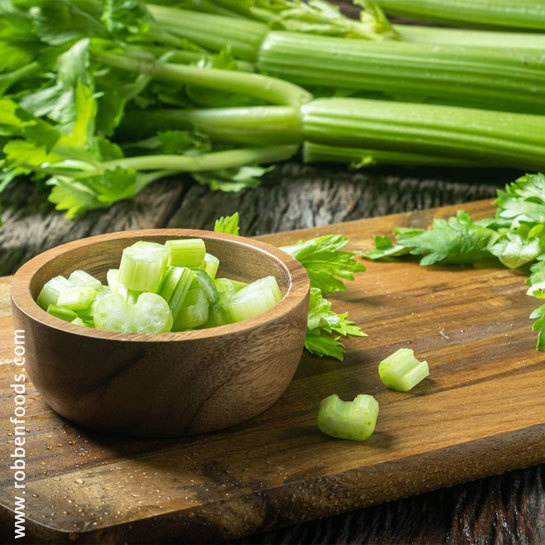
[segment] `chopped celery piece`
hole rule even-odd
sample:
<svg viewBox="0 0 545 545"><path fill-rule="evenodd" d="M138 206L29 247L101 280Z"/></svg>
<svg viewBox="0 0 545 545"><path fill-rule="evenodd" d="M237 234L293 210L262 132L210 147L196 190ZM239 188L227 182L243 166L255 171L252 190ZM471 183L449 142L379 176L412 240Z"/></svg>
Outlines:
<svg viewBox="0 0 545 545"><path fill-rule="evenodd" d="M96 301L96 297L95 300L91 305L91 306L85 309L79 310L77 312L78 318L79 318L88 323L93 322L94 318L94 306Z"/></svg>
<svg viewBox="0 0 545 545"><path fill-rule="evenodd" d="M71 323L82 326L87 327L88 327L86 323L79 317L78 317L74 319Z"/></svg>
<svg viewBox="0 0 545 545"><path fill-rule="evenodd" d="M380 378L384 385L393 390L404 392L408 392L410 390L429 375L429 369L426 361L420 361L415 357L413 349L403 348L398 350L384 360L379 365L379 372Z"/></svg>
<svg viewBox="0 0 545 545"><path fill-rule="evenodd" d="M40 292L36 301L40 307L41 307L46 311L50 305L56 305L60 293L72 288L74 285L69 280L62 276L56 276L45 283Z"/></svg>
<svg viewBox="0 0 545 545"><path fill-rule="evenodd" d="M179 312L177 317L174 322L173 331L191 330L206 323L209 317L209 303L208 298L204 290L199 287L194 287L188 292L183 305Z"/></svg>
<svg viewBox="0 0 545 545"><path fill-rule="evenodd" d="M119 290L124 287L119 280L119 269L109 269L107 272L107 282L108 286L113 293L118 293Z"/></svg>
<svg viewBox="0 0 545 545"><path fill-rule="evenodd" d="M69 279L75 286L83 286L92 288L93 290L97 290L101 286L101 282L93 276L82 270L75 270L70 274Z"/></svg>
<svg viewBox="0 0 545 545"><path fill-rule="evenodd" d="M212 280L214 280L216 276L220 263L218 258L211 254L206 253L202 264L200 268L205 271Z"/></svg>
<svg viewBox="0 0 545 545"><path fill-rule="evenodd" d="M172 324L172 315L168 305L162 297L153 293L142 293L135 304L128 304L120 294L113 294L103 297L97 304L95 308L94 322L97 328L114 331L141 333L157 333L170 331Z"/></svg>
<svg viewBox="0 0 545 545"><path fill-rule="evenodd" d="M216 327L232 323L232 320L230 314L221 303L215 303L210 306L209 313L209 317L207 321L199 328L203 328L201 329Z"/></svg>
<svg viewBox="0 0 545 545"><path fill-rule="evenodd" d="M166 274L160 289L159 295L167 302L171 310L174 322L175 322L181 309L184 304L189 291L195 278L195 272L189 268L183 267L169 267Z"/></svg>
<svg viewBox="0 0 545 545"><path fill-rule="evenodd" d="M219 297L218 295L218 291L214 282L206 272L202 270L196 270L195 273L198 284L204 291L210 303L213 304L217 302Z"/></svg>
<svg viewBox="0 0 545 545"><path fill-rule="evenodd" d="M127 301L132 304L135 303L139 295L143 292L129 289L125 286L119 281L119 269L109 269L107 273L107 278L108 286L112 292L120 295Z"/></svg>
<svg viewBox="0 0 545 545"><path fill-rule="evenodd" d="M325 434L336 438L360 441L365 440L373 434L375 428L379 410L379 404L373 396L360 394L352 401L343 401L335 394L326 398L321 401L317 420L318 428Z"/></svg>
<svg viewBox="0 0 545 545"><path fill-rule="evenodd" d="M226 304L229 299L236 293L244 287L248 286L247 283L229 279L225 278L217 278L214 282L219 295L219 299L222 304Z"/></svg>
<svg viewBox="0 0 545 545"><path fill-rule="evenodd" d="M181 277L186 269L183 267L173 267L169 266L166 270L158 293L169 303L178 284Z"/></svg>
<svg viewBox="0 0 545 545"><path fill-rule="evenodd" d="M131 246L123 250L121 261L119 269L118 281L128 289L143 292L156 292L160 285L163 273L166 267L168 258L168 250L162 245L156 243L143 241L138 241Z"/></svg>
<svg viewBox="0 0 545 545"><path fill-rule="evenodd" d="M48 313L62 320L66 321L71 322L77 318L77 314L74 310L63 307L56 305L50 304L47 309Z"/></svg>
<svg viewBox="0 0 545 545"><path fill-rule="evenodd" d="M96 291L89 287L81 286L77 286L61 293L58 298L57 305L74 310L82 310L90 307L96 296Z"/></svg>
<svg viewBox="0 0 545 545"><path fill-rule="evenodd" d="M168 240L165 244L169 254L169 264L173 266L187 267L196 268L202 266L206 252L205 244L203 239L196 238L194 239L186 239Z"/></svg>
<svg viewBox="0 0 545 545"><path fill-rule="evenodd" d="M275 278L272 275L258 280L241 289L230 297L226 305L227 310L230 312L232 320L236 322L257 316L271 309L283 298Z"/></svg>

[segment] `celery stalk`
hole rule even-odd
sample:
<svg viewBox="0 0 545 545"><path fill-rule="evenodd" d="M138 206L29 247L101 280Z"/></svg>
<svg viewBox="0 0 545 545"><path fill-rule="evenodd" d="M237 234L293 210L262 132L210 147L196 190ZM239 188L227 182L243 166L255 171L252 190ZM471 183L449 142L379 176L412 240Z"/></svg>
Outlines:
<svg viewBox="0 0 545 545"><path fill-rule="evenodd" d="M375 428L379 410L379 404L373 396L360 394L353 401L349 402L342 401L335 393L321 401L317 421L318 427L322 433L336 438L360 441L365 440L373 434Z"/></svg>
<svg viewBox="0 0 545 545"><path fill-rule="evenodd" d="M167 248L169 255L169 265L176 267L188 267L193 268L200 267L203 263L206 252L206 248L203 239L196 238L194 239L179 239L166 241L165 246Z"/></svg>
<svg viewBox="0 0 545 545"><path fill-rule="evenodd" d="M160 24L172 34L185 38L207 49L218 51L228 46L235 56L241 59L251 61L255 60L258 49L268 29L266 25L256 22L241 18L227 17L157 5L147 4L148 9Z"/></svg>
<svg viewBox="0 0 545 545"><path fill-rule="evenodd" d="M379 375L381 380L388 388L406 393L423 380L429 375L429 369L426 361L420 361L415 357L412 349L403 348L398 350L382 361L379 365Z"/></svg>
<svg viewBox="0 0 545 545"><path fill-rule="evenodd" d="M174 83L191 84L217 90L237 93L261 99L274 104L289 105L297 106L311 100L312 95L303 89L286 81L258 74L219 69L209 69L170 63L154 62L130 58L119 54L107 52L99 49L92 49L92 56L97 61L121 69L149 75L154 79Z"/></svg>
<svg viewBox="0 0 545 545"><path fill-rule="evenodd" d="M545 34L483 30L474 30L401 24L393 26L403 41L412 42L458 46L486 47L498 50L508 49L512 51L532 53L538 54L545 50Z"/></svg>
<svg viewBox="0 0 545 545"><path fill-rule="evenodd" d="M388 102L373 100L342 98L318 99L303 107L303 132L307 140L317 143L342 147L369 148L391 151L438 155L453 158L483 162L499 166L521 167L528 170L545 168L545 116L488 111L467 108Z"/></svg>
<svg viewBox="0 0 545 545"><path fill-rule="evenodd" d="M125 114L118 132L127 138L144 137L154 134L159 130L185 130L189 127L194 126L217 141L256 145L275 145L297 143L301 142L301 123L299 113L295 108L287 106L254 106L250 107L195 109L190 110L172 109L147 110L144 116L140 110L128 110Z"/></svg>
<svg viewBox="0 0 545 545"><path fill-rule="evenodd" d="M377 2L387 14L414 17L420 20L426 20L461 26L475 26L483 28L507 28L525 30L533 29L538 30L545 30L545 3L539 0L403 0L378 0Z"/></svg>
<svg viewBox="0 0 545 545"><path fill-rule="evenodd" d="M490 166L483 161L468 160L449 157L443 157L439 155L429 155L416 153L342 147L330 146L306 141L303 146L303 160L307 163L324 163L345 162L350 163L357 168L369 166L392 164L397 165L431 166L468 167L476 168Z"/></svg>
<svg viewBox="0 0 545 545"><path fill-rule="evenodd" d="M436 44L432 47L428 44L391 41L382 43L284 32L269 32L261 49L258 62L259 71L311 88L315 86L379 94L387 98L418 102L427 101L450 105L477 107L486 109L533 113L545 113L545 59L539 52L529 53L491 48Z"/></svg>

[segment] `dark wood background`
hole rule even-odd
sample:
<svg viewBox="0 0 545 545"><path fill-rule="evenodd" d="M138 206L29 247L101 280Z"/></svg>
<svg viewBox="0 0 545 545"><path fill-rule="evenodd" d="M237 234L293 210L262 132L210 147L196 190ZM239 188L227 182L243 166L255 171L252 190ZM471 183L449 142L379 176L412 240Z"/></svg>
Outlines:
<svg viewBox="0 0 545 545"><path fill-rule="evenodd" d="M133 202L121 203L105 211L91 213L74 221L67 221L46 202L45 193L24 181L16 182L4 196L3 226L0 232L0 275L12 274L24 261L48 247L81 237L115 230L158 227L181 227L210 228L218 215L240 211L243 233L250 235L322 225L367 217L493 197L497 188L515 178L519 173L509 171L382 168L354 172L344 168L321 166L303 166L293 162L279 166L270 174L262 187L236 194L213 192L182 177L160 182L149 188ZM311 544L342 543L387 545L394 544L434 545L439 544L545 544L545 465L536 467L342 515L244 539L239 543Z"/></svg>

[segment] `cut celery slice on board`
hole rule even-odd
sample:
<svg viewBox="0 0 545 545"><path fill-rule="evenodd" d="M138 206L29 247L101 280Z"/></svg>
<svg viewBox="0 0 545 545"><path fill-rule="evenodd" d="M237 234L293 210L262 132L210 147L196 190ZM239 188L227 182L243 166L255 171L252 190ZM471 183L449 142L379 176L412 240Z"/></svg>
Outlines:
<svg viewBox="0 0 545 545"><path fill-rule="evenodd" d="M426 361L420 361L415 357L413 349L403 348L393 353L379 364L379 375L382 382L390 389L403 392L408 392L425 378L429 376L429 368Z"/></svg>
<svg viewBox="0 0 545 545"><path fill-rule="evenodd" d="M365 440L373 434L375 428L379 410L379 404L373 396L360 394L352 401L343 401L335 394L326 398L321 402L317 420L318 428L325 434L336 438L360 441Z"/></svg>

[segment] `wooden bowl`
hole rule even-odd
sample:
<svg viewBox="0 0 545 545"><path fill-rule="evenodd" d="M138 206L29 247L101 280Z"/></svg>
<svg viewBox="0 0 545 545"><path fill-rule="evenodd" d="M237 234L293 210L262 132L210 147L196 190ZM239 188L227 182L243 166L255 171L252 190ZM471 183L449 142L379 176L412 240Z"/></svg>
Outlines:
<svg viewBox="0 0 545 545"><path fill-rule="evenodd" d="M137 436L174 436L207 432L235 425L259 414L277 401L291 380L302 354L308 309L309 279L303 267L289 255L265 243L231 235L195 230L161 230L130 231L97 236L68 243L45 252L30 260L18 270L13 279L11 293L15 328L25 330L26 346L26 370L33 383L53 410L70 420L96 430L121 433ZM104 281L107 269L118 267L123 249L138 240L163 241L181 237L204 238L208 251L220 259L219 275L249 282L267 275L275 275L284 297L273 309L257 317L237 323L210 329L160 334L131 334L86 328L62 321L48 314L34 301L45 282L56 275L69 275L73 270L82 269Z"/></svg>

